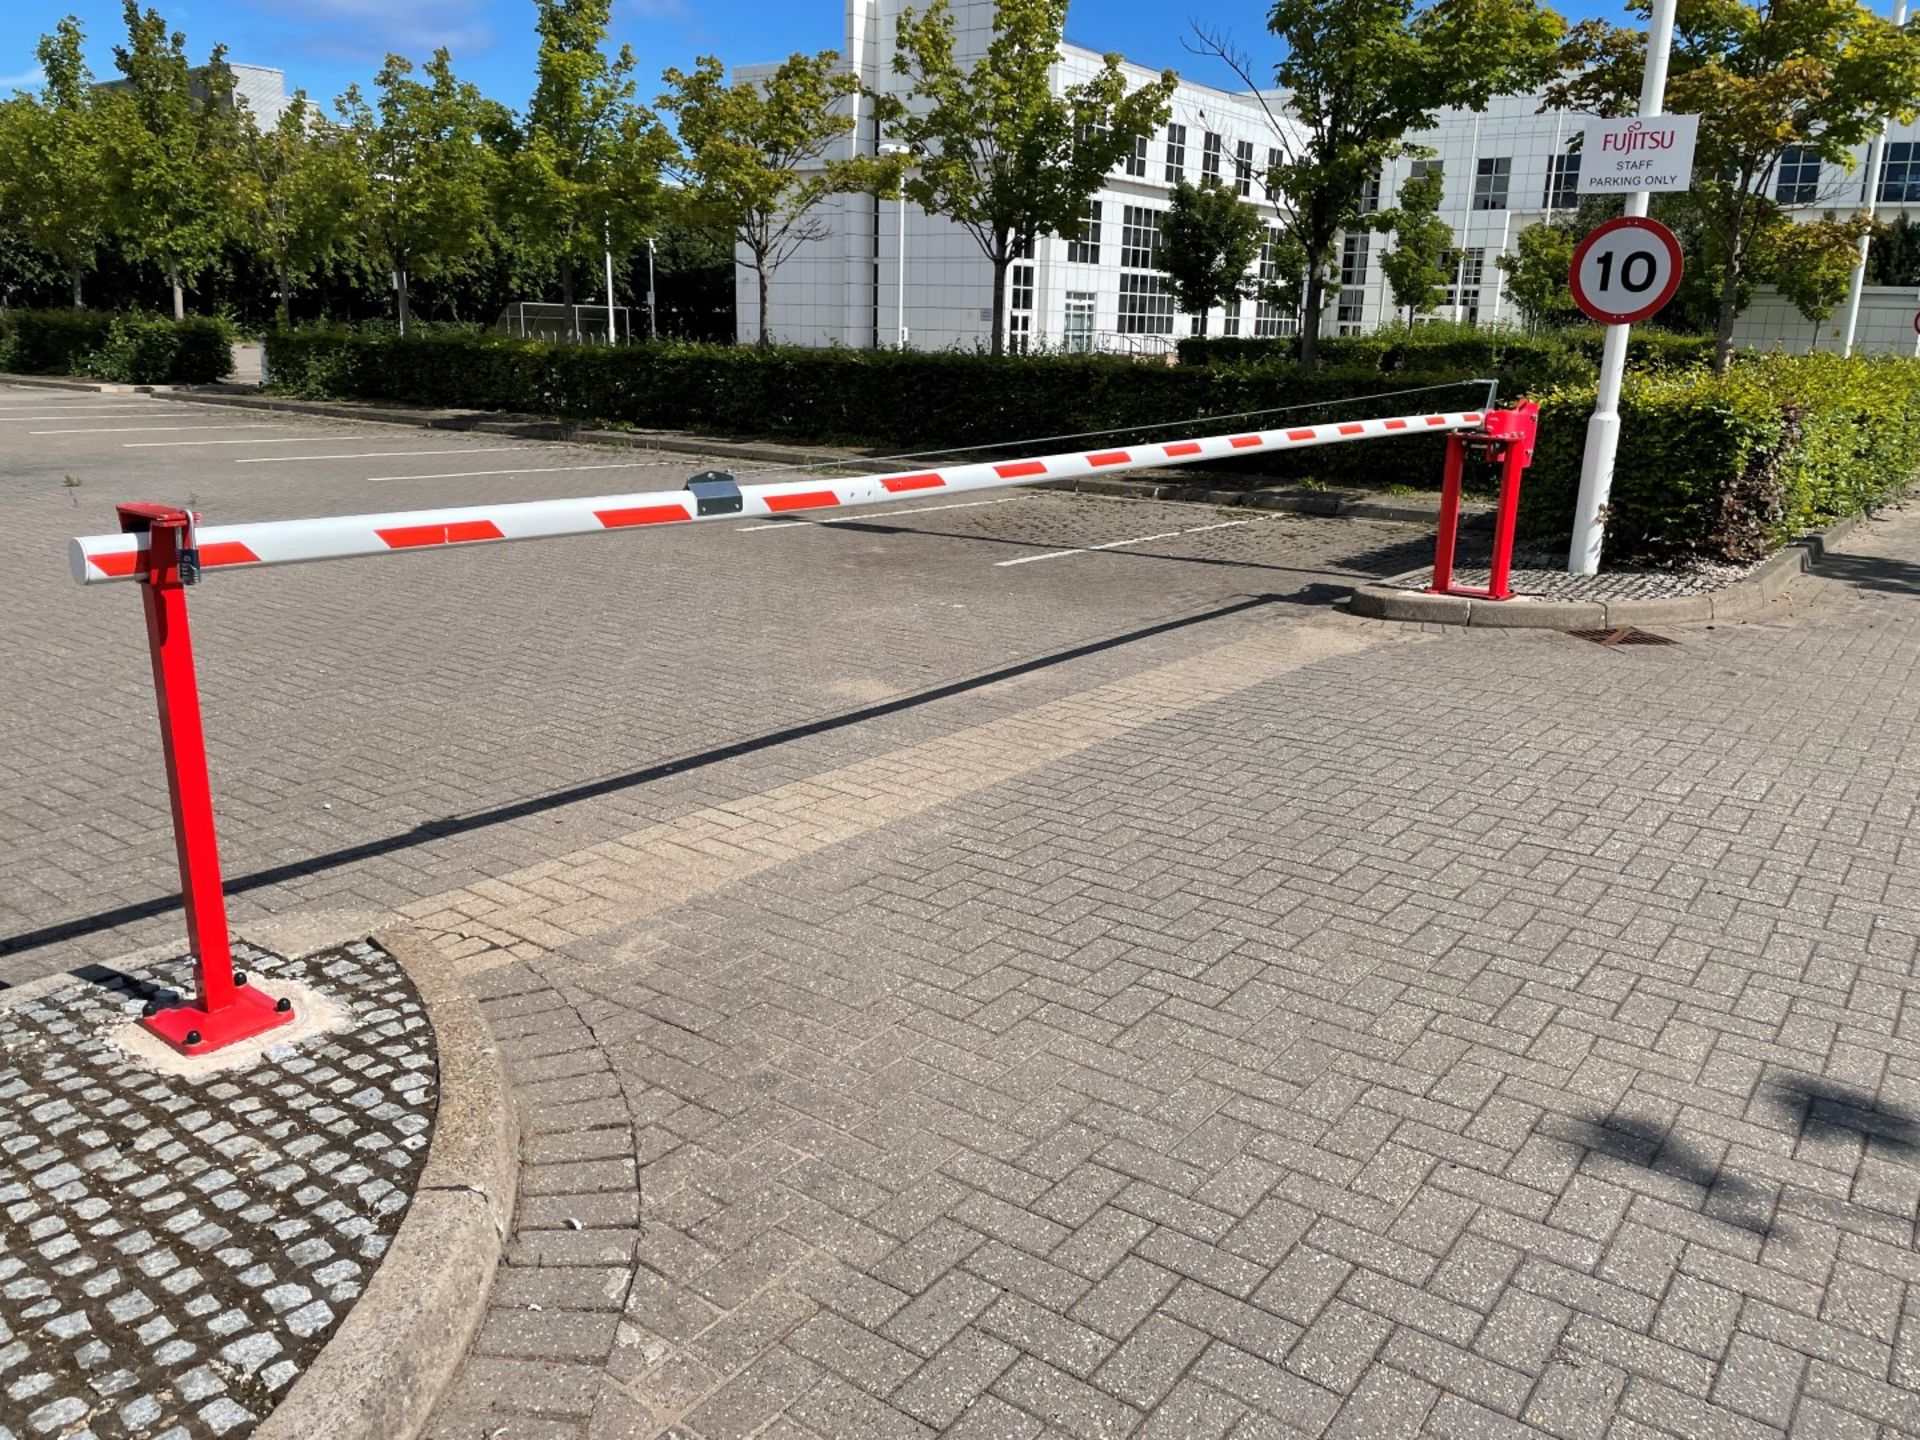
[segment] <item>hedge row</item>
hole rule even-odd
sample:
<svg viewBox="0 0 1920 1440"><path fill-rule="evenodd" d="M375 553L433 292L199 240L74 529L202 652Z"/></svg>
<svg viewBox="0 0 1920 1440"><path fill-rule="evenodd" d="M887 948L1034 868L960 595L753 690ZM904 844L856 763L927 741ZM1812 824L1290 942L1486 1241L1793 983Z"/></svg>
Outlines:
<svg viewBox="0 0 1920 1440"><path fill-rule="evenodd" d="M142 384L198 384L216 381L232 371L232 330L223 320L195 317L180 322L153 314L71 310L0 310L0 373L82 375L109 381Z"/></svg>
<svg viewBox="0 0 1920 1440"><path fill-rule="evenodd" d="M1786 539L1838 517L1857 513L1904 488L1920 476L1920 363L1902 358L1767 356L1733 368L1724 378L1698 373L1630 376L1621 402L1622 435L1608 509L1606 551L1617 563L1747 562L1760 559ZM1539 444L1522 493L1522 532L1555 536L1570 531L1593 388L1559 389L1542 397Z"/></svg>
<svg viewBox="0 0 1920 1440"><path fill-rule="evenodd" d="M975 355L668 345L608 349L465 337L386 338L308 329L270 336L267 361L277 389L314 398L356 398L515 411L742 437L870 443L905 452L1099 433L1117 442L1181 432L1149 429L1291 406L1303 420L1480 408L1485 396L1449 374L1389 374L1370 364L1303 371L1292 365L1155 366L1094 357L993 359ZM1757 559L1782 539L1824 519L1857 511L1910 482L1920 464L1920 362L1820 357L1757 357L1717 379L1701 371L1652 371L1632 375L1622 403L1623 435L1610 508L1608 555L1614 563ZM1589 384L1533 387L1543 404L1540 445L1523 494L1523 524L1533 534L1563 533L1570 525L1593 389ZM1263 475L1378 487L1385 481L1434 485L1440 476L1443 440L1428 434L1377 445L1342 445L1264 457L1251 463Z"/></svg>
<svg viewBox="0 0 1920 1440"><path fill-rule="evenodd" d="M1364 336L1322 338L1319 353L1323 364L1401 371L1500 374L1536 385L1590 377L1598 362L1604 332L1595 326L1529 336L1513 331L1435 325L1412 330L1386 328ZM1298 342L1290 338L1191 337L1177 342L1182 364L1257 364L1292 358ZM1631 333L1628 364L1635 369L1685 369L1705 363L1713 356L1713 337L1674 334L1642 328Z"/></svg>
<svg viewBox="0 0 1920 1440"><path fill-rule="evenodd" d="M389 339L325 330L298 330L269 336L266 359L275 389L305 397L397 400L430 405L523 411L655 428L810 442L864 443L905 451L1103 432L1116 442L1148 437L1151 425L1189 425L1197 418L1296 407L1301 418L1353 418L1431 408L1478 409L1487 393L1448 376L1386 375L1379 370L1164 366L1100 357L987 357L964 353L825 350L665 344L610 349L456 337ZM1260 461L1264 474L1312 476L1333 483L1378 484L1378 459L1351 446ZM1440 446L1429 438L1402 444L1406 477L1440 477ZM1429 385L1446 386L1408 397L1391 393Z"/></svg>

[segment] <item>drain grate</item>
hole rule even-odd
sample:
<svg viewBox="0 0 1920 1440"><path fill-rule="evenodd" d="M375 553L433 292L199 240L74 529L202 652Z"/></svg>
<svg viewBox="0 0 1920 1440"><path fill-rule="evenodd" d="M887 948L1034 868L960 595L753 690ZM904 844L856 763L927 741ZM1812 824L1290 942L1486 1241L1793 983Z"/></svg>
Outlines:
<svg viewBox="0 0 1920 1440"><path fill-rule="evenodd" d="M1674 639L1631 627L1610 629L1569 630L1565 634L1605 646L1640 645L1664 646L1678 644Z"/></svg>

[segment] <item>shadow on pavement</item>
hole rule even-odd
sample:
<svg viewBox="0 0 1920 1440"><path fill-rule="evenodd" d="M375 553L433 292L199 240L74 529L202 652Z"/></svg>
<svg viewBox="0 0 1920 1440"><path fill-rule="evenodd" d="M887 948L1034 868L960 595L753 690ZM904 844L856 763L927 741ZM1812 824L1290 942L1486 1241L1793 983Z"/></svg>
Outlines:
<svg viewBox="0 0 1920 1440"><path fill-rule="evenodd" d="M1829 552L1812 561L1812 573L1824 578L1837 580L1863 590L1902 595L1920 595L1920 564L1886 556L1855 554L1837 554Z"/></svg>
<svg viewBox="0 0 1920 1440"><path fill-rule="evenodd" d="M1345 595L1345 587L1314 583L1290 594L1262 594L1046 654L891 700L730 742L714 748L485 810L421 823L406 831L358 843L308 858L228 878L225 889L229 896L257 890L643 786L663 778L706 767L790 743L852 727L1136 643L1277 604L1324 606ZM124 905L0 938L0 956L15 955L174 912L182 907L176 894Z"/></svg>

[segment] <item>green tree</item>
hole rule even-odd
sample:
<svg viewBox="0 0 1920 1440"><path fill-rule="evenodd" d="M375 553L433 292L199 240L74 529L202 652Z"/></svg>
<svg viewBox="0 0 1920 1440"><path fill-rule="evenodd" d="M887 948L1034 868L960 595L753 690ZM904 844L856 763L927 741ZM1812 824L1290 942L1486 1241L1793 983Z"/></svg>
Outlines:
<svg viewBox="0 0 1920 1440"><path fill-rule="evenodd" d="M540 41L535 92L519 134L508 181L510 229L522 268L558 269L562 297L573 325L576 265L592 265L605 249L624 254L639 242L658 209L662 167L672 153L672 141L650 112L635 103L634 55L625 45L611 59L603 49L611 12L610 0L536 0Z"/></svg>
<svg viewBox="0 0 1920 1440"><path fill-rule="evenodd" d="M1851 169L1854 149L1889 120L1906 123L1920 113L1920 26L1896 27L1855 0L1679 0L1665 104L1670 111L1701 116L1694 182L1685 203L1699 216L1719 271L1715 369L1724 373L1732 351L1732 331L1754 263L1777 245L1785 219L1770 194L1779 160L1790 145L1814 150L1825 164ZM1550 103L1606 114L1634 112L1645 62L1646 32L1591 19L1574 28L1563 53L1570 74L1550 90ZM1650 12L1649 0L1635 0L1630 9L1643 16ZM1837 244L1839 232L1816 232Z"/></svg>
<svg viewBox="0 0 1920 1440"><path fill-rule="evenodd" d="M115 48L116 65L127 83L99 94L94 105L102 120L104 181L118 235L130 256L160 266L171 289L175 319L184 318L184 288L219 261L226 244L239 235L242 128L223 46L215 46L207 64L195 70L187 59L183 34L169 31L157 10L140 11L136 0L124 0L127 44Z"/></svg>
<svg viewBox="0 0 1920 1440"><path fill-rule="evenodd" d="M262 131L249 121L246 133L246 184L243 191L251 243L275 279L277 323L288 324L292 292L325 268L349 258L356 247L353 208L365 194L346 136L319 117L303 92L297 92L274 126Z"/></svg>
<svg viewBox="0 0 1920 1440"><path fill-rule="evenodd" d="M1497 265L1506 276L1506 291L1531 331L1537 331L1548 319L1572 308L1569 280L1575 241L1569 230L1559 225L1533 224L1518 232L1513 253L1498 258Z"/></svg>
<svg viewBox="0 0 1920 1440"><path fill-rule="evenodd" d="M1372 216L1376 228L1393 235L1395 247L1381 257L1381 267L1388 280L1396 306L1406 309L1409 327L1419 313L1429 312L1442 301L1445 289L1452 281L1454 233L1449 225L1438 217L1443 181L1439 170L1403 181L1397 207Z"/></svg>
<svg viewBox="0 0 1920 1440"><path fill-rule="evenodd" d="M1868 283L1895 286L1920 286L1920 225L1903 213L1881 227L1871 243Z"/></svg>
<svg viewBox="0 0 1920 1440"><path fill-rule="evenodd" d="M691 74L670 68L662 77L668 88L656 103L676 118L682 153L669 164L683 184L682 204L685 217L728 236L746 251L758 280L758 344L770 345L769 296L771 276L805 244L824 238L826 229L817 209L830 195L879 187L890 167L869 159L828 160L827 152L853 130L854 119L844 106L860 90L856 77L840 68L840 56L830 50L811 56L794 53L763 81L727 83L723 65L716 57L699 57Z"/></svg>
<svg viewBox="0 0 1920 1440"><path fill-rule="evenodd" d="M1183 180L1176 185L1169 208L1162 221L1162 242L1155 258L1181 311L1198 316L1201 335L1206 333L1208 313L1215 305L1225 305L1256 294L1260 287L1252 272L1262 245L1264 225L1258 210L1215 181L1198 188Z"/></svg>
<svg viewBox="0 0 1920 1440"><path fill-rule="evenodd" d="M1797 223L1788 221L1767 235L1765 252L1755 257L1755 271L1769 278L1778 290L1817 330L1847 296L1858 257L1858 241L1875 228L1864 215L1843 220L1826 218Z"/></svg>
<svg viewBox="0 0 1920 1440"><path fill-rule="evenodd" d="M993 37L983 57L968 70L957 61L955 23L947 0L936 0L923 15L907 9L899 17L894 70L910 82L906 96L877 96L881 117L910 154L913 171L905 193L930 214L947 215L970 233L993 268L993 354L1006 351L1007 268L1040 237L1072 232L1112 168L1167 119L1176 77L1170 72L1130 92L1117 54L1106 55L1098 74L1055 95L1053 83L1067 10L1066 0L996 0Z"/></svg>
<svg viewBox="0 0 1920 1440"><path fill-rule="evenodd" d="M1266 84L1257 78L1252 61L1221 32L1196 26L1195 50L1224 61L1265 106L1280 161L1265 177L1268 193L1306 260L1300 353L1303 365L1315 364L1325 302L1334 273L1337 237L1367 223L1360 207L1363 188L1406 149L1407 133L1431 128L1446 107L1481 109L1493 95L1534 88L1553 74L1564 22L1535 0L1274 0L1267 26L1285 50ZM1286 94L1284 115L1267 96L1276 88Z"/></svg>
<svg viewBox="0 0 1920 1440"><path fill-rule="evenodd" d="M411 324L410 287L413 280L461 273L486 257L494 240L493 199L499 164L494 142L510 128L505 110L454 75L448 50L441 48L423 68L424 79L414 79L412 64L393 54L375 78L376 98L370 105L353 86L337 103L352 166L353 204L362 262L376 281L390 277L402 333Z"/></svg>
<svg viewBox="0 0 1920 1440"><path fill-rule="evenodd" d="M52 259L67 280L74 307L81 307L83 281L95 265L107 220L100 183L99 129L94 106L95 84L82 56L84 36L79 23L70 16L40 40L36 51L45 78L38 95L20 94L0 105L0 208L19 245Z"/></svg>

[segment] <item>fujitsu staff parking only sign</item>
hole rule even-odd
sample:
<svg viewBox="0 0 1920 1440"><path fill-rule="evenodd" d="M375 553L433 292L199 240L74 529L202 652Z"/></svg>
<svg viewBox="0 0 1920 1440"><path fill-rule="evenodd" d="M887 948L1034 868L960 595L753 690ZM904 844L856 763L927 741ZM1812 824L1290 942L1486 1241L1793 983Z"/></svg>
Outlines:
<svg viewBox="0 0 1920 1440"><path fill-rule="evenodd" d="M1637 191L1686 191L1690 186L1698 127L1698 115L1663 115L1651 118L1632 117L1588 120L1584 134L1578 189L1582 193L1631 193Z"/></svg>

